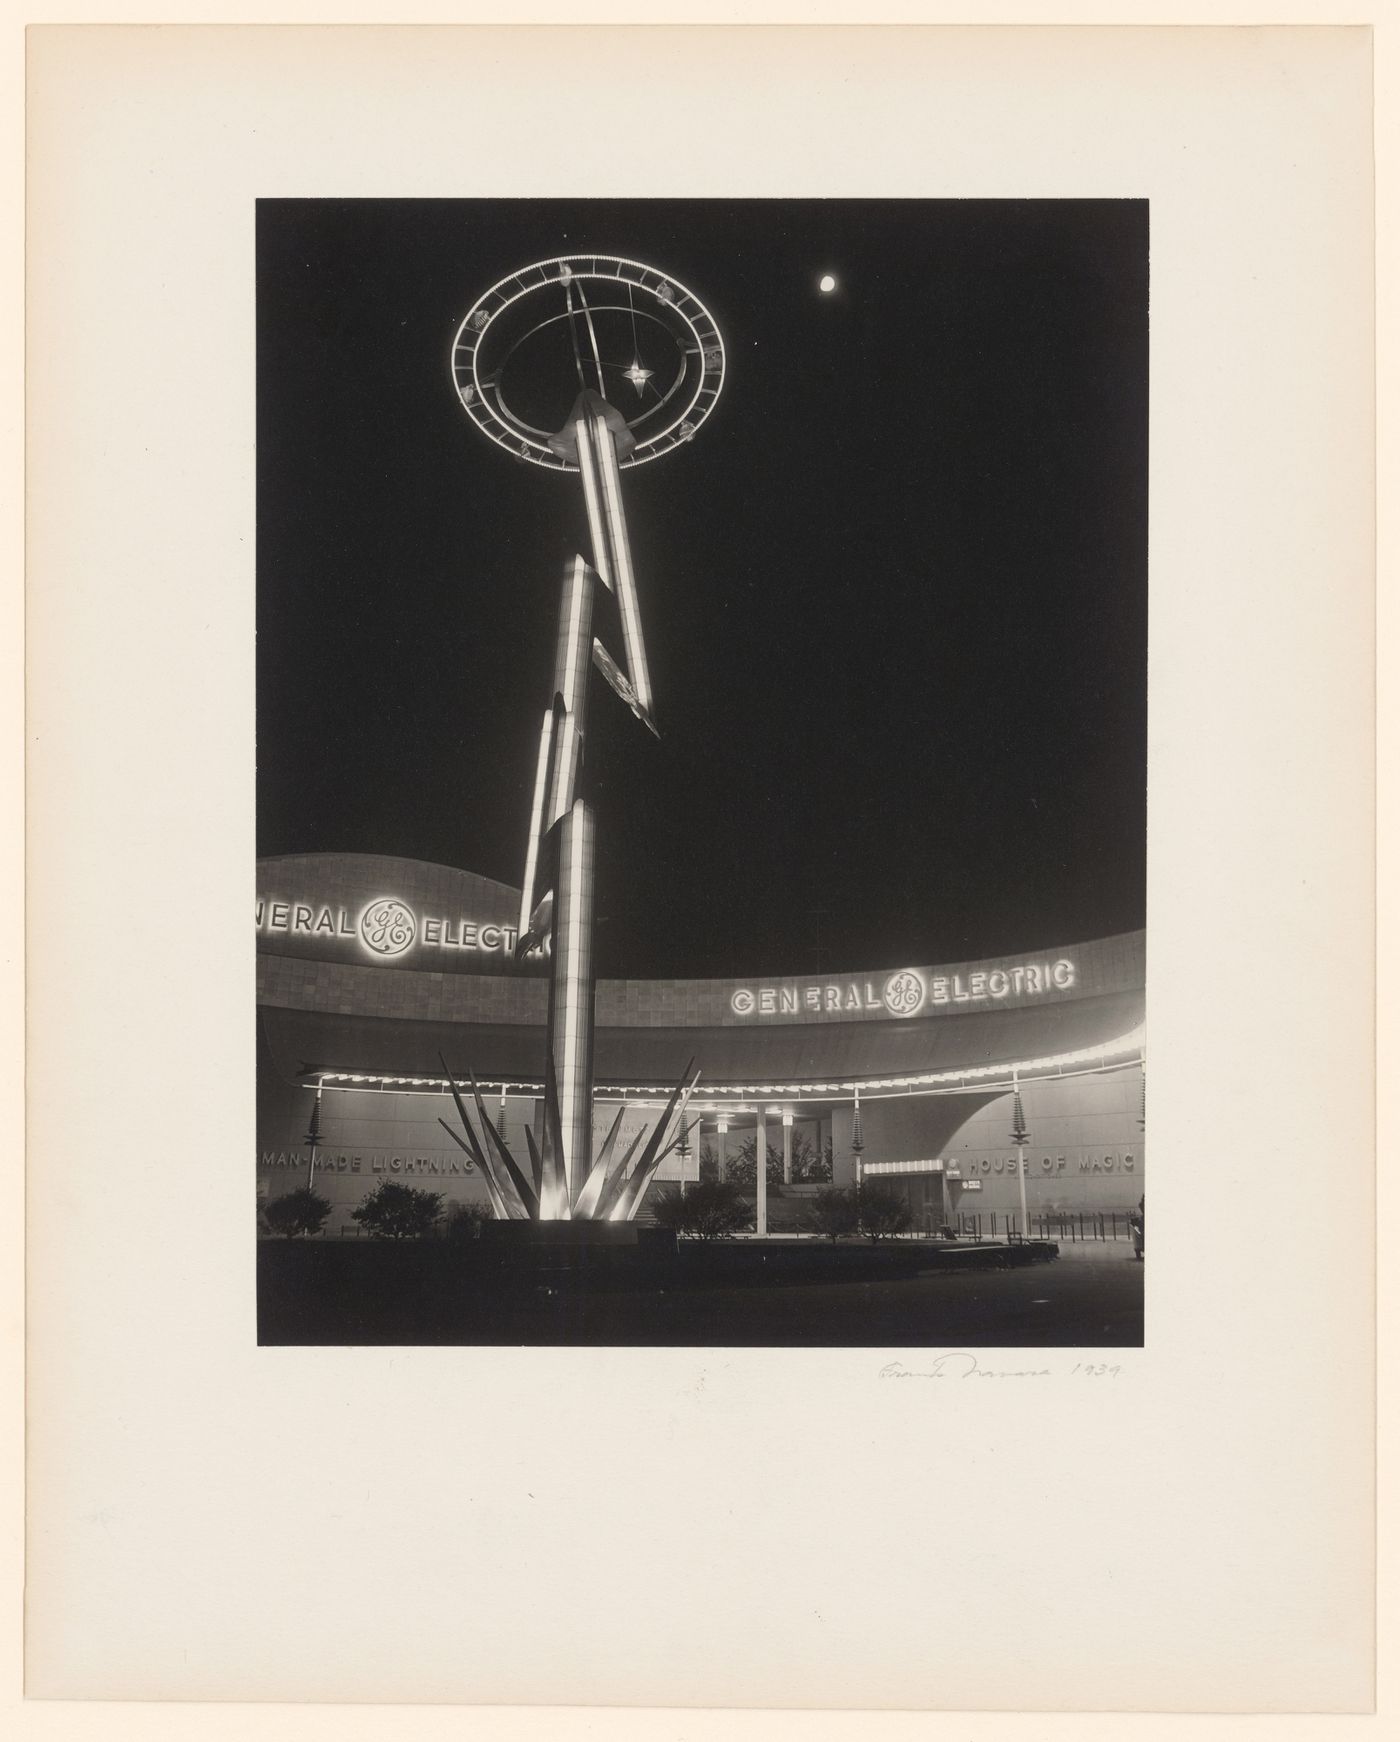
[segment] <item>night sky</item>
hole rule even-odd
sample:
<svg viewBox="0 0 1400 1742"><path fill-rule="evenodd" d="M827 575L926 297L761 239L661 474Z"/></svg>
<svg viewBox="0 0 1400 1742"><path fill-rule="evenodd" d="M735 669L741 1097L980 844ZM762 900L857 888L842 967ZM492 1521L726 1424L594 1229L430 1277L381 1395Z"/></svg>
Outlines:
<svg viewBox="0 0 1400 1742"><path fill-rule="evenodd" d="M579 479L514 461L474 428L450 385L448 347L467 309L495 279L545 256L598 251L651 262L695 291L717 319L728 353L719 407L687 447L622 475L661 742L594 681L587 789L598 807L598 971L635 977L796 974L945 962L1069 943L1143 925L1145 897L1148 225L1145 201L537 201L261 201L258 219L258 852L386 852L463 867L517 886L564 559L589 547Z"/></svg>

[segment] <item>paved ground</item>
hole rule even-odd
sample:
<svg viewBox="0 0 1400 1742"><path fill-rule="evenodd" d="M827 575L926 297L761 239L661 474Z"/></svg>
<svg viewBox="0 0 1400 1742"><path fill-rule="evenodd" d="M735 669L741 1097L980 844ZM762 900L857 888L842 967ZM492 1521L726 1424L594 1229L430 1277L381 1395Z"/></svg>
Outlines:
<svg viewBox="0 0 1400 1742"><path fill-rule="evenodd" d="M476 1292L453 1303L450 1326L437 1313L400 1315L396 1323L363 1320L352 1330L334 1310L318 1326L273 1337L270 1341L421 1344L920 1348L927 1347L1133 1347L1142 1345L1144 1269L1126 1243L1088 1243L1067 1248L1058 1260L1017 1269L931 1272L905 1279L767 1286L636 1289L547 1290L542 1286Z"/></svg>
<svg viewBox="0 0 1400 1742"><path fill-rule="evenodd" d="M1082 1246L1065 1259L1015 1270L983 1270L966 1274L932 1273L905 1280L782 1287L680 1291L662 1295L603 1295L567 1302L542 1296L514 1309L511 1341L658 1345L867 1347L992 1346L1141 1346L1143 1338L1143 1283L1145 1268L1120 1246L1104 1245L1096 1254Z"/></svg>
<svg viewBox="0 0 1400 1742"><path fill-rule="evenodd" d="M1060 1239L1059 1246L1061 1259L1075 1259L1092 1262L1111 1263L1124 1261L1135 1263L1133 1246L1129 1241L1098 1241L1073 1242Z"/></svg>

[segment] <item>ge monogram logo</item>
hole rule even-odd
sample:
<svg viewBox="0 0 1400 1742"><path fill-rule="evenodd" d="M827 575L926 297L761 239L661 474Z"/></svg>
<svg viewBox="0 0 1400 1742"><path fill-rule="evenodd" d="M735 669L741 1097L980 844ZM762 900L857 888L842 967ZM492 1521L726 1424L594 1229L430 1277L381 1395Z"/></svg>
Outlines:
<svg viewBox="0 0 1400 1742"><path fill-rule="evenodd" d="M925 1000L926 990L922 977L913 969L906 969L891 975L884 985L883 1000L888 1011L893 1015L901 1017L910 1016L922 1008Z"/></svg>
<svg viewBox="0 0 1400 1742"><path fill-rule="evenodd" d="M412 911L399 900L391 898L378 898L367 905L360 918L360 932L365 945L376 953L388 956L400 954L413 943L417 930L417 923Z"/></svg>

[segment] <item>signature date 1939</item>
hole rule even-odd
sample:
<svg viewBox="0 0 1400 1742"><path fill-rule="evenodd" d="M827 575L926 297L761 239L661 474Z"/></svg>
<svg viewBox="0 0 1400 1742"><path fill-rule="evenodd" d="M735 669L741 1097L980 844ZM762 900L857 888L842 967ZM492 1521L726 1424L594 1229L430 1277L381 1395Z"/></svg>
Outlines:
<svg viewBox="0 0 1400 1742"><path fill-rule="evenodd" d="M885 1364L879 1371L880 1379L1027 1379L1056 1377L1056 1369L1049 1367L1004 1368L981 1365L971 1352L952 1352L938 1356L925 1368L913 1369L896 1360ZM1116 1378L1122 1369L1119 1364L1075 1362L1069 1370L1070 1377Z"/></svg>

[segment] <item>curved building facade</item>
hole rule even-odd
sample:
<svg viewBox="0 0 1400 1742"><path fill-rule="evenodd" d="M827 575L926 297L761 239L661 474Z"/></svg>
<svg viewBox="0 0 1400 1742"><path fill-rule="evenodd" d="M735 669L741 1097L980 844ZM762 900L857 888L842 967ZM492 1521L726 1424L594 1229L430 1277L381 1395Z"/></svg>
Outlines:
<svg viewBox="0 0 1400 1742"><path fill-rule="evenodd" d="M1021 1157L1029 1215L1127 1210L1144 1194L1144 933L1132 932L1009 957L950 964L906 964L821 976L598 982L595 1062L598 1128L606 1128L623 1106L623 1136L652 1119L692 1058L702 1073L688 1112L695 1128L688 1155L664 1163L659 1179L695 1178L706 1150L726 1163L748 1145L780 1155L797 1197L814 1177L887 1179L909 1195L917 1226L931 1232L971 1214L1002 1219L1019 1211L1013 1092L1019 1089L1026 1140ZM381 1177L412 1178L453 1200L486 1202L486 1187L441 1123L455 1120L442 1061L460 1081L473 1072L508 1140L524 1151L523 1126L539 1127L547 977L544 959L513 963L518 892L469 872L381 855L307 854L259 860L256 908L258 1024L258 1191L264 1201L312 1178L334 1207L328 1232L352 1231L349 1212Z"/></svg>

